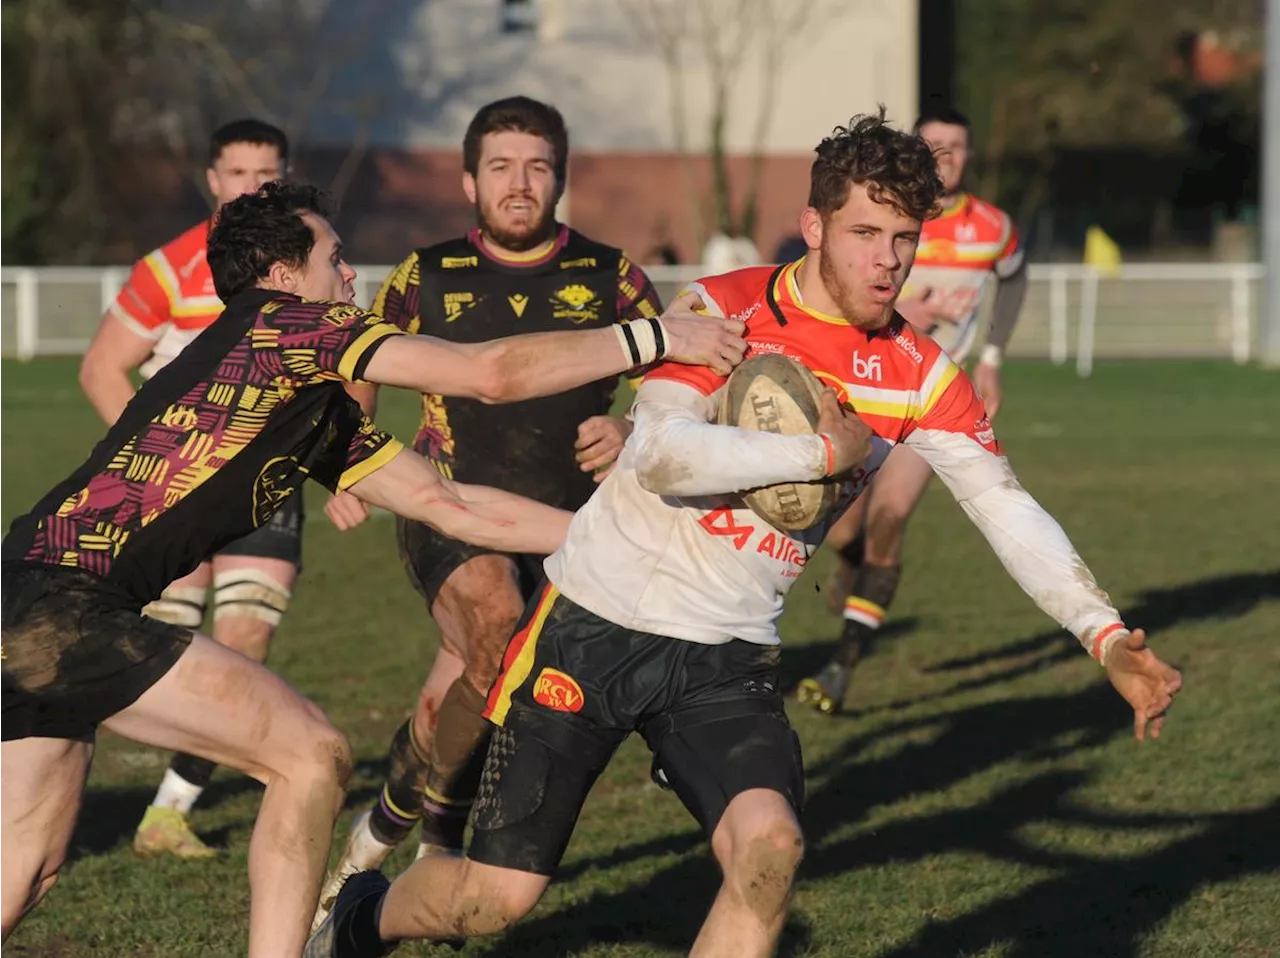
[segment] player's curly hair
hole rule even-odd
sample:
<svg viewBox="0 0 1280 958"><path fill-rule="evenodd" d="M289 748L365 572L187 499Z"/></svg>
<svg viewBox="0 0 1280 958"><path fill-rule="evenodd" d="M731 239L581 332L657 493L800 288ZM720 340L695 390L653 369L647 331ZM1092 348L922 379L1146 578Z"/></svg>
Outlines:
<svg viewBox="0 0 1280 958"><path fill-rule="evenodd" d="M847 126L839 126L816 147L817 157L812 165L809 204L825 219L845 204L852 184L866 184L869 196L876 202L890 203L905 215L922 221L936 214L943 187L938 175L935 158L927 142L917 135L892 129L885 121L885 108L881 106L878 114L854 115Z"/></svg>
<svg viewBox="0 0 1280 958"><path fill-rule="evenodd" d="M217 294L224 302L266 277L272 264L281 263L293 268L301 268L306 264L314 244L314 234L299 214L307 211L329 219L332 214L332 205L327 193L314 186L283 181L265 183L256 192L243 195L221 207L207 241L207 256Z"/></svg>

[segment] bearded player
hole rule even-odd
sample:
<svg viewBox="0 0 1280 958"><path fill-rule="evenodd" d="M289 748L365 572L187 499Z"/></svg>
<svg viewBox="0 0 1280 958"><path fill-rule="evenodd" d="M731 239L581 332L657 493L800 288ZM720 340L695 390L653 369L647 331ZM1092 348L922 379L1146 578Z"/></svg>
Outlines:
<svg viewBox="0 0 1280 958"><path fill-rule="evenodd" d="M373 310L400 328L457 342L473 342L517 332L593 328L603 323L656 316L662 306L648 278L624 254L556 222L555 209L567 180L568 134L556 108L526 97L513 97L487 104L476 113L463 138L463 189L475 209L478 225L464 236L412 252L389 277L375 300ZM376 805L356 817L342 856L325 886L316 920L322 920L347 874L379 866L420 821L419 851L460 851L492 725L483 718L486 693L498 674L503 650L541 574L542 556L503 553L448 538L424 523L398 520L398 543L405 570L441 631L441 647L411 717L395 732L388 753L388 774ZM631 428L626 420L608 416L618 381L615 376L554 396L503 407L438 395L423 396L423 420L415 448L452 479L490 485L573 511L584 504L617 456ZM331 504L340 525L358 523L365 514L359 501L345 495Z"/></svg>
<svg viewBox="0 0 1280 958"><path fill-rule="evenodd" d="M971 141L969 121L956 110L946 109L922 114L914 128L933 150L943 188L938 215L924 222L914 266L896 308L915 328L932 337L957 364L964 364L976 339L980 304L990 283L995 283L992 323L971 375L989 418L994 418L1003 400L999 365L1020 313L1027 289L1026 267L1016 228L1008 214L961 189ZM889 456L871 489L831 530L826 543L838 552L837 565L826 586L832 607L843 610L844 628L835 655L818 675L800 681L799 700L831 715L841 710L853 669L884 620L898 587L906 527L934 474L926 460L910 448L900 446ZM881 382L882 372L873 366L854 370L867 385Z"/></svg>

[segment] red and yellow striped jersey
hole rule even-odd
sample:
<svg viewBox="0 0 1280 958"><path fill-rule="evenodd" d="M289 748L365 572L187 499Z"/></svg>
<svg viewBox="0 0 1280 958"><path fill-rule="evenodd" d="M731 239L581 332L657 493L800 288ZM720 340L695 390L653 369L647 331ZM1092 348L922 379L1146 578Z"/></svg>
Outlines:
<svg viewBox="0 0 1280 958"><path fill-rule="evenodd" d="M206 254L210 220L205 220L145 256L135 264L128 280L117 296L109 311L138 334L156 342L151 356L139 369L147 379L169 362L221 315L224 305L216 293Z"/></svg>

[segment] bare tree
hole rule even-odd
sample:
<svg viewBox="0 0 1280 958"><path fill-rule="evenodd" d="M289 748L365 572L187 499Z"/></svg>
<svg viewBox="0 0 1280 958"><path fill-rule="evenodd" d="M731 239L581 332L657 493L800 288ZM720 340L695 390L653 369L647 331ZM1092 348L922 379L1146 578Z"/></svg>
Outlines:
<svg viewBox="0 0 1280 958"><path fill-rule="evenodd" d="M693 155L691 121L686 105L691 75L707 85L709 110L706 121L706 153L712 181L709 211L704 202L695 202L702 239L712 232L750 235L756 227L759 194L770 125L776 112L778 83L796 46L805 40L813 23L830 21L848 9L853 0L619 0L640 35L658 51L666 72L673 139L676 152L687 159ZM751 135L747 181L741 203L735 208L726 132L740 111L751 111ZM761 95L748 104L735 94L747 62L760 80ZM690 196L696 200L700 195L686 162L685 177Z"/></svg>
<svg viewBox="0 0 1280 958"><path fill-rule="evenodd" d="M372 124L385 107L385 92L368 87L357 70L341 76L342 68L364 59L387 20L388 0L363 0L355 17L351 5L332 0L253 0L251 17L244 17L246 0L222 0L216 4L198 0L170 0L149 12L150 25L176 59L188 59L187 67L172 64L183 91L174 99L170 121L195 182L203 182L203 143L210 127L233 111L249 113L279 124L293 143L305 139L318 118L344 116L352 122L346 134L346 153L329 188L339 203L368 148Z"/></svg>

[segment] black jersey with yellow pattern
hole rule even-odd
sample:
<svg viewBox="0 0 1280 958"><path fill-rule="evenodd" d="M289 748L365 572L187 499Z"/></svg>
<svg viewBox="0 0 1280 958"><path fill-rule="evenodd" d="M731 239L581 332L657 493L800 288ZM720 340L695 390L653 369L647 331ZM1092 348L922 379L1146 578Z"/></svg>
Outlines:
<svg viewBox="0 0 1280 958"><path fill-rule="evenodd" d="M521 258L492 255L477 232L411 253L384 282L372 309L403 330L469 344L523 333L582 329L659 315L662 306L649 278L619 250L593 241L562 225L552 243ZM489 405L473 400L429 394L423 396L423 418L414 446L447 476L462 482L490 485L569 509L580 507L596 488L591 476L581 472L573 454L579 423L609 411L618 381L613 376L554 396L505 405Z"/></svg>
<svg viewBox="0 0 1280 958"><path fill-rule="evenodd" d="M368 420L342 384L359 379L378 346L403 332L357 306L303 301L287 293L254 289L231 298L221 316L173 360L144 384L82 465L13 523L3 543L3 560L78 568L117 586L141 607L215 551L267 522L310 476L333 489L349 486L388 462L403 446Z"/></svg>

